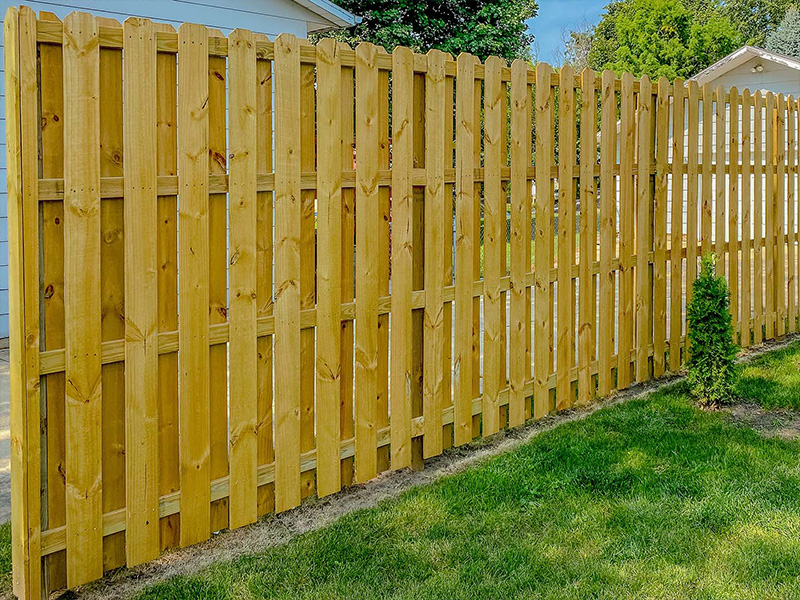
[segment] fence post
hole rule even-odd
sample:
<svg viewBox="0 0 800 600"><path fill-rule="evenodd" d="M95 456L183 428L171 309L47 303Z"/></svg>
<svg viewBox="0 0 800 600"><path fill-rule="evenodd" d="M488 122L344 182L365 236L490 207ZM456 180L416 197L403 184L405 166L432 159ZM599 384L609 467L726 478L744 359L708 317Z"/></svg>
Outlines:
<svg viewBox="0 0 800 600"><path fill-rule="evenodd" d="M5 44L7 175L9 222L10 317L11 397L12 534L13 590L18 597L29 599L43 597L41 566L40 463L39 334L38 269L38 207L37 189L38 157L37 146L38 117L37 113L36 22L34 13L26 6L19 10L12 7L7 10L4 23ZM23 178L23 172L33 174L32 178ZM35 257L25 261L26 256Z"/></svg>

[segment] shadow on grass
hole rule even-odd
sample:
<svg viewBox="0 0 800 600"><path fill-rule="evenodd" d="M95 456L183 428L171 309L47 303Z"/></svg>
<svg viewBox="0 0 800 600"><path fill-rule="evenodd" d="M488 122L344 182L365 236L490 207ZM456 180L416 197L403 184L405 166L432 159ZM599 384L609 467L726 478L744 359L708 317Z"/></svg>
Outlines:
<svg viewBox="0 0 800 600"><path fill-rule="evenodd" d="M350 514L331 526L262 553L215 565L192 577L177 577L143 591L140 599L352 598L549 598L784 598L800 596L800 443L764 439L752 430L728 425L720 414L697 411L680 385L545 432L524 447L432 485L412 490L375 508Z"/></svg>
<svg viewBox="0 0 800 600"><path fill-rule="evenodd" d="M742 366L736 389L737 394L742 398L756 403L767 409L777 409L782 408L794 410L800 410L800 342L796 342L780 350L767 353Z"/></svg>

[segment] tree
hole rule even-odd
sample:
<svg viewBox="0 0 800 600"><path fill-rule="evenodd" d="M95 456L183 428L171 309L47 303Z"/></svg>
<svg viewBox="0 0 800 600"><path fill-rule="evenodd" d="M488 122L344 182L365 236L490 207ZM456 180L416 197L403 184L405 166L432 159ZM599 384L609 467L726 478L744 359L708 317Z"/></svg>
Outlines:
<svg viewBox="0 0 800 600"><path fill-rule="evenodd" d="M395 46L407 46L421 53L436 47L455 56L462 52L469 52L483 59L490 55L497 55L510 61L516 58L529 58L533 36L528 33L525 21L536 16L538 9L537 0L442 0L434 2L423 0L334 0L339 6L362 18L360 23L349 29L328 34L354 45L361 41L368 41L382 46L390 53Z"/></svg>
<svg viewBox="0 0 800 600"><path fill-rule="evenodd" d="M791 7L787 12L778 28L774 32L770 34L767 40L767 49L776 52L796 57L800 57L800 12L796 7Z"/></svg>
<svg viewBox="0 0 800 600"><path fill-rule="evenodd" d="M789 8L793 6L800 7L800 0L725 0L719 11L730 19L742 36L744 43L756 46L763 46L769 36L780 24Z"/></svg>
<svg viewBox="0 0 800 600"><path fill-rule="evenodd" d="M556 51L555 56L555 62L557 66L571 65L576 71L580 71L589 66L589 54L592 47L594 35L594 26L587 21L583 21L573 30L562 29L561 38L562 48Z"/></svg>
<svg viewBox="0 0 800 600"><path fill-rule="evenodd" d="M595 30L589 58L589 65L596 70L609 69L619 72L631 72L637 76L646 74L653 78L664 76L670 79L690 77L742 45L742 37L728 18L716 9L716 4L706 0L695 0L687 4L680 0L619 0L609 5Z"/></svg>

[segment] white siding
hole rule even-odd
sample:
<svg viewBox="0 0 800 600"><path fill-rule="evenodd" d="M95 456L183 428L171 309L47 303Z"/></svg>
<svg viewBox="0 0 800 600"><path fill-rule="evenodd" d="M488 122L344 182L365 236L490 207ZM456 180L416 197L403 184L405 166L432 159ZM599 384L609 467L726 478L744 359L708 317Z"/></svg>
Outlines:
<svg viewBox="0 0 800 600"><path fill-rule="evenodd" d="M320 16L291 0L69 0L65 1L41 1L23 2L34 10L53 12L61 18L74 11L84 11L122 21L129 16L144 17L176 26L185 21L201 23L221 30L226 34L236 28L245 28L274 37L281 33L291 33L305 38L308 31L329 26ZM9 332L8 313L8 252L6 180L6 169L3 42L0 38L0 338L6 338ZM0 0L0 25L8 7L19 3L6 0Z"/></svg>
<svg viewBox="0 0 800 600"><path fill-rule="evenodd" d="M715 79L709 82L713 89L720 85L728 89L734 86L741 91L746 88L752 91L761 90L766 90L796 97L800 94L800 71L766 60L754 56L748 61ZM753 72L753 68L760 64L764 69L760 72Z"/></svg>

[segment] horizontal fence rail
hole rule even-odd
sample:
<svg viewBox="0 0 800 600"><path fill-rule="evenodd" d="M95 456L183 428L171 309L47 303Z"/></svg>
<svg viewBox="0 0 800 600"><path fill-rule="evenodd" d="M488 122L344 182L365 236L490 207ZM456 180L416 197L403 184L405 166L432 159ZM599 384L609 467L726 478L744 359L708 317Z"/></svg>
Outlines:
<svg viewBox="0 0 800 600"><path fill-rule="evenodd" d="M154 560L165 549L199 543L218 530L239 527L395 468L417 468L446 449L681 369L687 357L686 305L702 254L713 251L729 281L736 339L745 347L798 330L798 101L772 92L713 89L697 84L551 67L431 51L425 55L362 44L355 49L327 38L315 46L286 34L271 40L241 29L226 35L199 25L168 26L133 17L122 23L77 12L67 17L10 8L4 20L11 290L13 559L15 593L25 599L92 581L111 568Z"/></svg>

